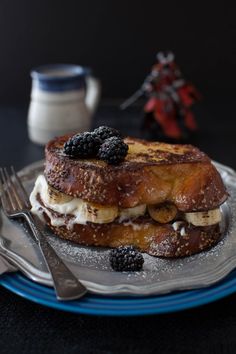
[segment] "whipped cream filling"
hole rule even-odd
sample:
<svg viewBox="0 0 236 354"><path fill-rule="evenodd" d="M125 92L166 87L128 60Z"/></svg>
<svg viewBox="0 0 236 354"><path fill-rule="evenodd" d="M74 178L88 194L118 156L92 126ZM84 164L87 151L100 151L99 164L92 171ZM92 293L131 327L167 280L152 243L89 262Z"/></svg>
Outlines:
<svg viewBox="0 0 236 354"><path fill-rule="evenodd" d="M84 225L88 222L94 222L92 223L102 224L111 222L118 218L118 222L122 223L123 221L138 217L145 214L146 210L146 205L143 205L132 208L122 209L118 209L118 207L114 207L98 206L94 204L86 202L79 198L75 198L67 196L63 199L63 193L59 204L51 201L48 183L43 175L39 175L37 179L33 190L30 196L30 200L32 207L31 212L35 214L43 220L43 213L47 214L51 221L52 226L58 227L66 225L68 229L72 229L75 223ZM39 195L44 205L42 205L38 199ZM60 216L56 215L52 212L54 211L62 215Z"/></svg>
<svg viewBox="0 0 236 354"><path fill-rule="evenodd" d="M55 216L46 208L38 201L37 196L39 195L41 199L45 206L62 215L70 215L74 216L74 222L72 223L86 224L87 220L84 219L82 214L79 211L82 205L82 199L74 198L68 202L63 203L59 204L53 204L49 202L48 191L48 185L46 180L43 175L39 175L37 179L33 190L30 196L30 200L32 207L31 212L40 216L44 212L50 217L53 226L61 226L65 224L65 217L61 217Z"/></svg>

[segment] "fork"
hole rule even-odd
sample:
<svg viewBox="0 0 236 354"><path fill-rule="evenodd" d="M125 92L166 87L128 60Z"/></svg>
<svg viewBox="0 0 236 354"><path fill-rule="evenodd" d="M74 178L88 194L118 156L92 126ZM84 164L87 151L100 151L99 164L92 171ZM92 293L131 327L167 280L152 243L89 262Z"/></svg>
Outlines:
<svg viewBox="0 0 236 354"><path fill-rule="evenodd" d="M52 277L54 287L56 294L58 300L68 300L77 299L83 296L88 291L85 287L74 275L60 258L52 247L48 242L38 226L37 225L38 220L32 216L31 211L30 213L31 205L27 193L23 185L14 168L11 166L11 177L6 168L0 168L0 189L1 193L0 197L3 210L7 217L14 219L24 218L30 228L35 239L41 251L49 271Z"/></svg>

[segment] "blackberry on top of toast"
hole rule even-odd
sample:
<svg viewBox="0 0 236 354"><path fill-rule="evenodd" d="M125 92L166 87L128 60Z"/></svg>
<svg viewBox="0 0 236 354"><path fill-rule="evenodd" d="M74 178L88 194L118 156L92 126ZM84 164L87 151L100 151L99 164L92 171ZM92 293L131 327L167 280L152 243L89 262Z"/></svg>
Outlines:
<svg viewBox="0 0 236 354"><path fill-rule="evenodd" d="M101 126L92 132L88 132L80 133L69 138L65 143L63 149L64 153L69 156L73 158L97 158L101 159L109 164L118 164L124 160L128 150L128 145L124 143L122 139L121 134L118 130L105 126Z"/></svg>
<svg viewBox="0 0 236 354"><path fill-rule="evenodd" d="M119 137L111 137L107 139L106 139L100 147L98 151L98 157L103 160L107 162L108 164L112 164L114 165L124 161L128 151L128 145L123 142Z"/></svg>
<svg viewBox="0 0 236 354"><path fill-rule="evenodd" d="M106 126L101 126L97 128L92 132L95 134L103 141L111 137L117 137L122 138L122 133L117 130L113 128Z"/></svg>
<svg viewBox="0 0 236 354"><path fill-rule="evenodd" d="M85 133L78 134L74 136L73 136L66 141L64 145L64 153L72 157L78 158L91 157L96 156L102 141L101 140L97 135L89 132L83 132Z"/></svg>

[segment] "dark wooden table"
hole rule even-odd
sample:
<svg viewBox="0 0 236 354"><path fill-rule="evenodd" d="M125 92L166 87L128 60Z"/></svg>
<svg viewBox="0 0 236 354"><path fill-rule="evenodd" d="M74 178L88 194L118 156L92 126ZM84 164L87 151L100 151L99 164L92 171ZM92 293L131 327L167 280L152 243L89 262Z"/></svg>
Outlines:
<svg viewBox="0 0 236 354"><path fill-rule="evenodd" d="M236 346L236 293L230 296L214 303L197 308L176 313L156 316L122 318L78 315L60 312L37 304L24 299L0 287L0 353L102 353L145 353L234 353ZM236 169L235 149L236 145L236 123L233 100L226 99L223 103L215 99L201 104L196 111L201 129L194 142L214 159ZM32 162L43 158L43 148L33 144L28 140L26 125L26 107L0 107L0 165L15 165L19 169ZM128 112L121 113L115 105L101 105L94 121L94 126L105 124L119 128L125 134L140 136L141 114L139 108L134 108Z"/></svg>

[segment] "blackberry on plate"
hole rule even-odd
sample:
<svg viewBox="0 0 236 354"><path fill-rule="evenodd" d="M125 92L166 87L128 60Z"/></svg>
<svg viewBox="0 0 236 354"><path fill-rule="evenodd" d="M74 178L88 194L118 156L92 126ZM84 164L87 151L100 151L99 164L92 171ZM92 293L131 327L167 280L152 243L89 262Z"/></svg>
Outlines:
<svg viewBox="0 0 236 354"><path fill-rule="evenodd" d="M121 246L117 248L110 251L109 259L110 261L111 267L116 271L140 271L142 268L144 261L142 254L134 247L132 246Z"/></svg>
<svg viewBox="0 0 236 354"><path fill-rule="evenodd" d="M117 137L112 137L107 139L106 139L100 147L98 153L98 157L103 160L107 162L109 164L117 164L123 161L125 158L127 154L128 150L128 145L123 142L123 140Z"/></svg>
<svg viewBox="0 0 236 354"><path fill-rule="evenodd" d="M82 158L89 157L95 157L97 153L102 142L100 138L96 135L90 132L83 132L85 133L78 134L70 138L64 145L63 152L68 155L72 157L78 157Z"/></svg>
<svg viewBox="0 0 236 354"><path fill-rule="evenodd" d="M122 137L121 133L117 130L113 128L106 126L100 126L94 130L94 134L95 134L103 141L109 138L114 136L122 138L120 137Z"/></svg>

